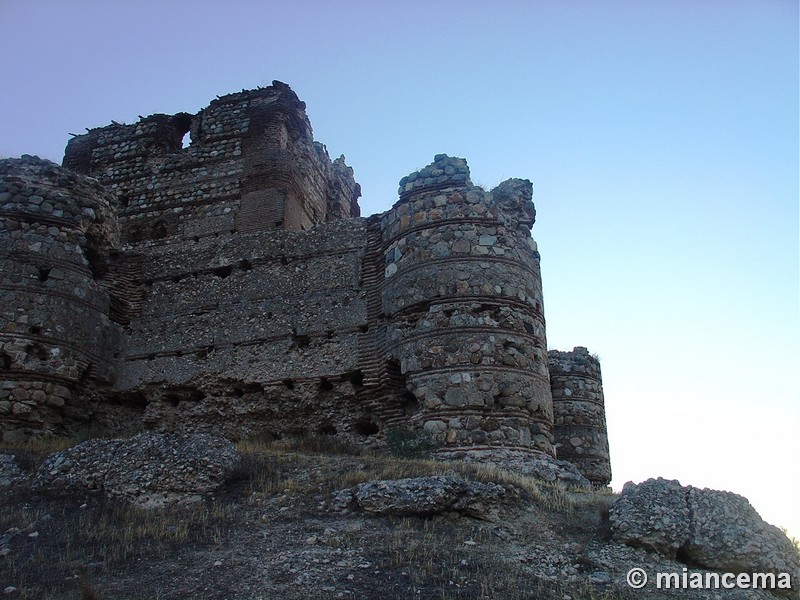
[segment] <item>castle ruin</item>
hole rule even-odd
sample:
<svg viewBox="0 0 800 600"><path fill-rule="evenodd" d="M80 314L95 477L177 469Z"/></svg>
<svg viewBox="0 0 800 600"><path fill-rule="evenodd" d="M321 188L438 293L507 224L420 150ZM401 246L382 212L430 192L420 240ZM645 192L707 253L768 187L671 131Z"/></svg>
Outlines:
<svg viewBox="0 0 800 600"><path fill-rule="evenodd" d="M358 184L343 157L331 161L324 146L314 141L304 105L287 85L274 81L272 86L219 97L197 114L151 115L131 125L111 124L71 139L61 167L34 157L0 160L0 295L0 426L6 442L41 435L124 434L142 430L215 432L236 439L259 435L334 434L368 445L384 445L387 433L400 427L425 432L441 457L556 456L572 462L594 484L608 484L611 475L599 363L584 347L548 355L538 251L530 231L535 219L531 182L512 178L489 192L472 185L466 160L438 154L431 165L400 179L399 200L385 213L360 218Z"/></svg>

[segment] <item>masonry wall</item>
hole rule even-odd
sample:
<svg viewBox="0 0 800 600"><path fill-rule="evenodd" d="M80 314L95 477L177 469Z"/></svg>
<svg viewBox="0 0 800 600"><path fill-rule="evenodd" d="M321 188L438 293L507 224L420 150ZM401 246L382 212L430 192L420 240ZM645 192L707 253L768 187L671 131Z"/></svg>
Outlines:
<svg viewBox="0 0 800 600"><path fill-rule="evenodd" d="M361 192L343 158L331 161L323 145L314 141L311 126L305 113L305 106L286 85L276 81L270 87L220 97L197 114L151 115L132 125L112 124L73 138L67 146L63 166L96 178L118 198L122 242L133 245L179 239L186 241L225 233L276 230L307 230L315 224L359 216L357 199ZM183 139L188 135L191 143L182 148Z"/></svg>
<svg viewBox="0 0 800 600"><path fill-rule="evenodd" d="M431 165L400 180L399 201L383 214L360 219L357 198L361 191L343 157L331 162L323 145L314 141L304 105L287 86L275 81L271 87L220 97L197 114L151 115L132 125L113 124L74 138L68 145L63 168L32 157L0 162L0 292L3 296L0 330L0 422L5 440L44 434L121 434L143 429L208 431L231 437L335 434L363 445L385 446L387 432L401 426L422 431L438 445L438 456L481 460L500 456L520 466L533 455L554 455L575 462L594 483L610 479L599 365L583 349L547 355L539 255L530 231L535 219L530 181L510 178L489 192L471 184L466 160L438 154Z"/></svg>
<svg viewBox="0 0 800 600"><path fill-rule="evenodd" d="M200 429L222 432L234 438L263 434L278 436L289 433L348 433L366 436L370 417L360 398L365 388L359 355L360 338L367 327L366 299L359 279L367 230L362 218L320 225L308 232L273 231L248 234L226 234L189 245L167 244L147 249L140 274L145 289L140 307L126 334L114 393L143 398L142 422L151 428L167 430Z"/></svg>
<svg viewBox="0 0 800 600"><path fill-rule="evenodd" d="M601 373L599 361L584 347L577 347L569 352L551 350L548 354L554 412L554 434L558 458L572 462L588 480L599 485L607 485L611 479L611 470Z"/></svg>

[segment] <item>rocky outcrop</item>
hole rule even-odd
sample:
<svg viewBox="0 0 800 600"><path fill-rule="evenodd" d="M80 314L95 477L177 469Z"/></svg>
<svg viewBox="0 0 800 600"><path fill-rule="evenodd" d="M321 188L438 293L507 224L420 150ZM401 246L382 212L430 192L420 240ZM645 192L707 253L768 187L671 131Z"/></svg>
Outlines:
<svg viewBox="0 0 800 600"><path fill-rule="evenodd" d="M25 479L25 474L18 464L14 456L10 454L0 454L0 488L9 486Z"/></svg>
<svg viewBox="0 0 800 600"><path fill-rule="evenodd" d="M460 513L479 518L487 518L490 509L506 496L505 488L497 484L488 484L452 476L430 476L392 480L376 480L363 483L353 488L341 491L336 494L334 505L340 508L356 508L373 515L418 516L428 516L445 513Z"/></svg>
<svg viewBox="0 0 800 600"><path fill-rule="evenodd" d="M91 440L52 455L43 462L34 476L34 488L60 487L102 490L110 496L124 499L143 508L158 508L170 505L191 503L220 488L239 463L239 454L228 440L205 434L186 435L143 433L129 439Z"/></svg>
<svg viewBox="0 0 800 600"><path fill-rule="evenodd" d="M678 551L689 538L689 529L690 515L685 490L678 481L660 478L649 480L637 486L629 482L625 485L621 496L610 509L610 517L614 539L618 542L652 551L667 557L674 558Z"/></svg>
<svg viewBox="0 0 800 600"><path fill-rule="evenodd" d="M637 485L630 482L624 486L621 498L609 509L613 540L630 546L644 548L669 558L677 558L687 564L720 571L739 573L788 573L796 589L800 576L800 558L797 550L786 536L777 528L764 522L746 499L734 493L679 485L678 481L659 478L649 480Z"/></svg>

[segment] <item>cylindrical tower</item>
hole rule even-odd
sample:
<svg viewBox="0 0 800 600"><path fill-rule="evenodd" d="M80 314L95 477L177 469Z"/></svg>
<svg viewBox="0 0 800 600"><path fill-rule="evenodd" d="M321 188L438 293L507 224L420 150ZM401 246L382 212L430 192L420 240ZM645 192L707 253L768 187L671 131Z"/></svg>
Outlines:
<svg viewBox="0 0 800 600"><path fill-rule="evenodd" d="M437 154L433 164L400 180L400 201L381 218L385 266L382 309L390 321L387 333L390 358L398 362L407 386L420 405L409 421L427 432L442 445L437 454L455 457L503 451L536 452L552 455L552 402L546 362L546 346L538 252L529 232L535 218L530 181L514 179L506 181L489 193L471 184L466 160Z"/></svg>
<svg viewBox="0 0 800 600"><path fill-rule="evenodd" d="M554 415L554 432L557 458L573 463L584 476L595 485L607 485L611 479L611 470L601 374L599 361L584 347L575 347L571 352L549 351L548 356Z"/></svg>
<svg viewBox="0 0 800 600"><path fill-rule="evenodd" d="M0 424L4 441L14 441L46 433L70 434L89 419L90 388L96 384L110 381L115 326L109 319L110 296L95 280L102 278L116 233L116 221L110 206L111 196L94 180L74 174L50 162L36 157L0 160L0 311Z"/></svg>

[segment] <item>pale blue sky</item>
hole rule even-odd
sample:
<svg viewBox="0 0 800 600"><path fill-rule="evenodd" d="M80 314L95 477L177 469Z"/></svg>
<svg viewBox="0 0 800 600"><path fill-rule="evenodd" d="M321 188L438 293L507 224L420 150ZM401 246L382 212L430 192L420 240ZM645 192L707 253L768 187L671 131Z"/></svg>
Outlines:
<svg viewBox="0 0 800 600"><path fill-rule="evenodd" d="M790 0L471 1L337 2L136 2L0 0L0 156L35 153L59 162L70 133L152 113L196 112L217 95L283 80L306 102L315 133L334 157L344 153L363 188L363 214L385 211L396 199L397 180L443 152L467 158L474 182L490 187L511 176L533 180L538 219L533 232L541 250L549 346L566 349L585 344L602 359L616 490L626 481L662 475L685 483L731 490L746 495L766 519L800 536L800 368L798 266L798 3Z"/></svg>

